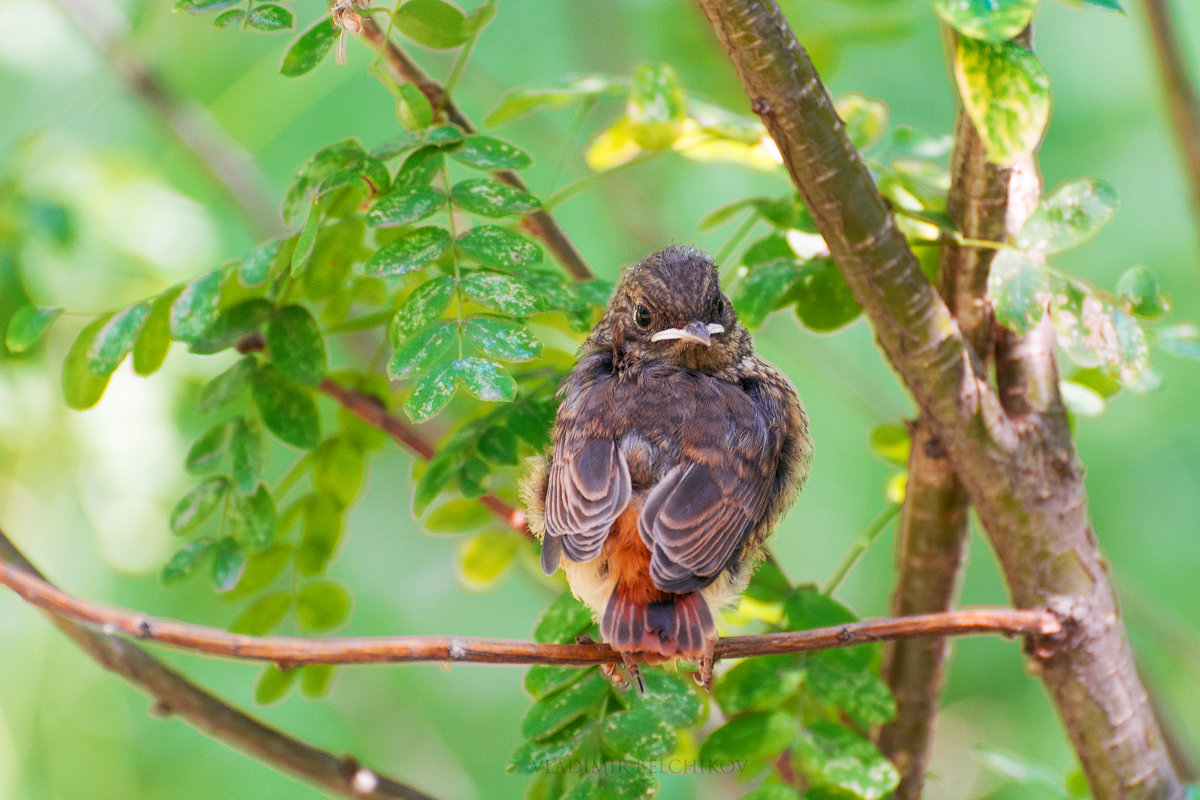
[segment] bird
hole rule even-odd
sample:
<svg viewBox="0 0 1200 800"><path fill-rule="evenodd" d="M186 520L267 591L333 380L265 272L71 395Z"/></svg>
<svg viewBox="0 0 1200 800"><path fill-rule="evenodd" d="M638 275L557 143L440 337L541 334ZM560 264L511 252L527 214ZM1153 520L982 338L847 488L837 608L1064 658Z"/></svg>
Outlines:
<svg viewBox="0 0 1200 800"><path fill-rule="evenodd" d="M711 687L717 611L737 601L766 550L763 543L808 479L813 451L807 414L794 385L780 370L754 353L752 340L720 286L718 269L706 252L674 244L641 259L621 276L602 317L581 347L577 361L561 383L551 447L534 462L521 488L530 527L541 542L541 567L549 575L563 568L571 591L593 611L602 640L620 653L627 673L645 691L638 662L661 663L681 658L698 662L697 682ZM614 682L629 684L610 667Z"/></svg>

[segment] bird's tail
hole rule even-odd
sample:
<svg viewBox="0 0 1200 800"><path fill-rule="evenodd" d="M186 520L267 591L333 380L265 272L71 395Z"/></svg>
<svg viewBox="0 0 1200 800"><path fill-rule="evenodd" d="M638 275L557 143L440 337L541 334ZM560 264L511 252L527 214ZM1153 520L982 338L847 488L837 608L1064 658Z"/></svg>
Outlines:
<svg viewBox="0 0 1200 800"><path fill-rule="evenodd" d="M716 627L707 603L698 592L666 596L663 600L640 602L618 582L606 605L600 627L603 640L618 650L660 654L669 657L699 658L709 651L716 636Z"/></svg>

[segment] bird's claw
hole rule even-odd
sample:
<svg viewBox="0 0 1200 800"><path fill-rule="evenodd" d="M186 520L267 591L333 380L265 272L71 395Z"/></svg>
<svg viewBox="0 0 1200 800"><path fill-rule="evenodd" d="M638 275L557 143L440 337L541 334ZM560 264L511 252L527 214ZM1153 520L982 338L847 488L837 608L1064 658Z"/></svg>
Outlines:
<svg viewBox="0 0 1200 800"><path fill-rule="evenodd" d="M621 652L622 661L620 665L614 663L606 663L600 665L601 672L615 687L622 691L628 691L636 686L638 694L644 695L646 691L646 685L640 668L635 659L629 653Z"/></svg>
<svg viewBox="0 0 1200 800"><path fill-rule="evenodd" d="M715 647L711 644L700 656L698 664L698 671L692 674L693 680L702 688L706 691L711 693L714 665L714 653Z"/></svg>

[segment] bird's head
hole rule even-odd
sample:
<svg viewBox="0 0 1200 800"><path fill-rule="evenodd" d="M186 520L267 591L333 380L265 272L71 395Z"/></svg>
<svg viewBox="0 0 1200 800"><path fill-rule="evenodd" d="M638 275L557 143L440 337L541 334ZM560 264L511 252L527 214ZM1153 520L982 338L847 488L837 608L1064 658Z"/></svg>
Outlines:
<svg viewBox="0 0 1200 800"><path fill-rule="evenodd" d="M629 362L672 364L708 373L715 373L735 364L752 351L749 335L740 323L728 298L720 289L717 269L710 257L701 251L686 246L672 246L646 256L624 274L610 301L605 315L587 342L597 350L611 349Z"/></svg>

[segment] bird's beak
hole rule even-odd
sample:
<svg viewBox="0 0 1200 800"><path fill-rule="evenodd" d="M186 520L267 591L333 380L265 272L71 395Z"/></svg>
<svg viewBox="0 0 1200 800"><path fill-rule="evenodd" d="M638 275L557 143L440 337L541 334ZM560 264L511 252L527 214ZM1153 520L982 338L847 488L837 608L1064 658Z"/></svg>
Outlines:
<svg viewBox="0 0 1200 800"><path fill-rule="evenodd" d="M652 335L651 341L659 341L675 339L707 346L711 344L711 336L725 331L723 325L716 323L705 323L701 321L692 321L684 329L670 328L662 330Z"/></svg>

